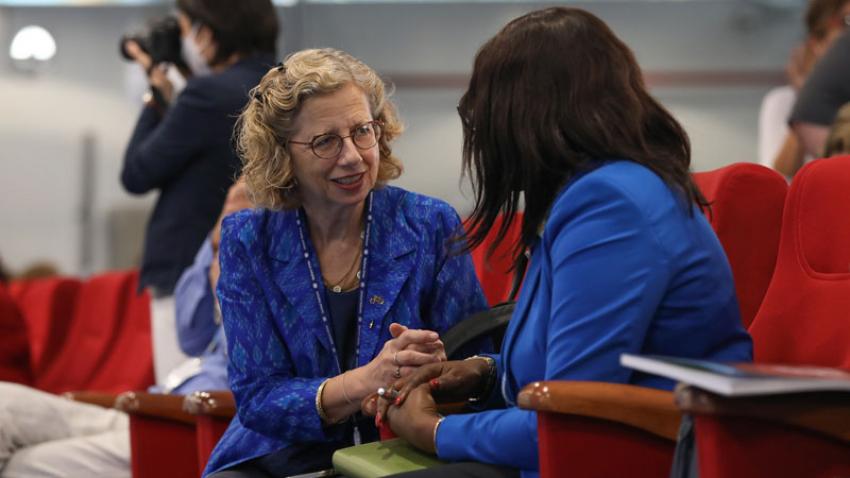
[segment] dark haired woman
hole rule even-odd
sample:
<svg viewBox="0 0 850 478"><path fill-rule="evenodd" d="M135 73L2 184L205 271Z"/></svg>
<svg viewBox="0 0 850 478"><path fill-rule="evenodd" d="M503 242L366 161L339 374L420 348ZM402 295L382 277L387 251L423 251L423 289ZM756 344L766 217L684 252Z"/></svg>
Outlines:
<svg viewBox="0 0 850 478"><path fill-rule="evenodd" d="M177 345L174 317L173 290L182 271L192 264L195 254L216 222L229 188L240 169L240 163L230 143L236 118L248 99L248 93L276 60L277 16L271 0L176 0L176 15L181 34L182 58L193 74L178 96L162 65L154 64L152 58L134 42L128 42L127 50L148 74L150 85L161 94L148 100L137 122L125 155L121 181L127 191L137 195L158 189L159 197L147 227L139 286L149 288L152 294L152 319L157 383L162 383L167 372L185 360Z"/></svg>
<svg viewBox="0 0 850 478"><path fill-rule="evenodd" d="M525 211L515 257L519 266L527 250L531 257L524 285L500 354L476 359L427 365L393 384L402 393L394 405L382 399L378 403L379 418L417 447L458 463L410 474L416 476L538 476L537 420L534 412L516 408L516 396L525 384L540 380L585 380L626 383L669 389L671 381L630 372L618 364L621 352L744 361L751 359L751 340L741 325L731 274L724 252L697 205L705 202L689 177L689 140L678 122L647 93L633 54L600 19L580 9L554 8L532 12L509 23L478 52L469 86L458 107L464 127L464 164L476 187L471 244L479 244L499 212L511 217L523 196ZM434 399L478 398L488 403L488 411L442 418L435 412Z"/></svg>

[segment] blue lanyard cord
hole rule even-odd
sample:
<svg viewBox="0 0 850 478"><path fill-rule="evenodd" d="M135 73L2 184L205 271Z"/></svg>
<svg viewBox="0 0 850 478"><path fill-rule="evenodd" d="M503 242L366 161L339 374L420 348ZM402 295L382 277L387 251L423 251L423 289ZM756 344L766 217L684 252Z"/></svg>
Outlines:
<svg viewBox="0 0 850 478"><path fill-rule="evenodd" d="M303 224L305 220L301 217L305 214L300 208L296 222L298 226L299 236L303 254L310 276L313 291L318 304L323 324L335 358L338 374L342 374L342 362L339 356L329 321L327 312L322 295L324 287L320 285L311 260ZM357 317L357 330L356 337L355 366L358 362L360 354L360 330L363 320L363 313L366 284L366 275L369 250L369 242L371 234L372 212L372 192L367 198L367 206L365 230L365 234L359 278L359 287Z"/></svg>

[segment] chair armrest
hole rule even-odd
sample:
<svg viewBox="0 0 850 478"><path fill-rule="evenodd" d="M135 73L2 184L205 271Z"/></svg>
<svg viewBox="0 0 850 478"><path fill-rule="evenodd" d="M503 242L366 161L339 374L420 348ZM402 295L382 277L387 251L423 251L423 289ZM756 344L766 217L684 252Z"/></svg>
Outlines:
<svg viewBox="0 0 850 478"><path fill-rule="evenodd" d="M676 408L672 392L630 385L599 382L565 381L543 381L530 384L523 388L518 397L518 404L520 408L544 412L577 415L622 423L670 440L676 441L682 413Z"/></svg>
<svg viewBox="0 0 850 478"><path fill-rule="evenodd" d="M115 408L123 411L129 414L181 422L191 424L195 423L194 416L184 411L182 406L184 398L182 395L159 394L135 391L121 393L115 401Z"/></svg>
<svg viewBox="0 0 850 478"><path fill-rule="evenodd" d="M118 395L114 393L87 391L74 391L72 392L66 392L62 394L63 397L74 401L96 405L106 408L113 408Z"/></svg>
<svg viewBox="0 0 850 478"><path fill-rule="evenodd" d="M850 392L821 392L750 396L728 397L717 395L691 386L679 386L675 393L675 403L681 410L689 413L705 415L745 417L802 428L850 443Z"/></svg>
<svg viewBox="0 0 850 478"><path fill-rule="evenodd" d="M236 413L236 406L234 397L231 391L225 390L219 390L217 391L198 391L186 396L183 402L183 409L187 412L193 415L207 415L224 418L232 418Z"/></svg>

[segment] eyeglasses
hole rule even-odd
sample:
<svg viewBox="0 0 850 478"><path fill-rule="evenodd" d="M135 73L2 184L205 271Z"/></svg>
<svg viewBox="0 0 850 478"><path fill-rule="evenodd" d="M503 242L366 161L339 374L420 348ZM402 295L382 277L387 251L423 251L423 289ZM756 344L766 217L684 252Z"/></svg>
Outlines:
<svg viewBox="0 0 850 478"><path fill-rule="evenodd" d="M357 148L363 150L368 149L376 145L381 135L383 123L378 120L374 120L357 125L351 129L348 136L341 136L337 134L331 133L322 134L314 137L308 142L303 142L291 140L287 141L287 143L301 144L310 146L312 151L317 157L325 159L332 159L338 156L342 150L344 138L345 139L350 137Z"/></svg>

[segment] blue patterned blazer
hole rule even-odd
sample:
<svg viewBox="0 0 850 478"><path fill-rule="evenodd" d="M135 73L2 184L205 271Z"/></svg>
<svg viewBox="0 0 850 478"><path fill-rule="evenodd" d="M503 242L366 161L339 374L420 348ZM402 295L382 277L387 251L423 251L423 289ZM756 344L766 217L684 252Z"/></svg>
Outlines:
<svg viewBox="0 0 850 478"><path fill-rule="evenodd" d="M229 378L239 411L211 456L205 475L294 445L335 441L334 430L324 428L315 408L315 397L320 383L338 372L331 341L323 324L300 243L295 211L274 212L258 209L237 213L224 220L220 252L221 272L218 288L229 352ZM375 357L390 337L388 329L391 322L443 332L467 316L487 307L469 255L450 254L447 242L461 227L457 213L445 202L386 185L372 194L372 225L363 318L357 366L364 365ZM314 271L320 268L308 238L308 248Z"/></svg>

